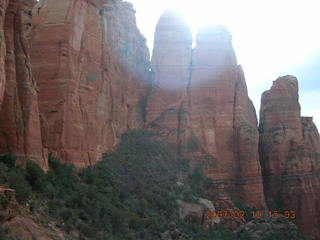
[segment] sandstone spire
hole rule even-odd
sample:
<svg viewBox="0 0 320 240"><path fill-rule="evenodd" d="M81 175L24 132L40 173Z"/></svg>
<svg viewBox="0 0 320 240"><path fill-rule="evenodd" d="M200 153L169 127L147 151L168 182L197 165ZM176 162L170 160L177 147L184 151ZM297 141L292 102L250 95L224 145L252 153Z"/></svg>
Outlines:
<svg viewBox="0 0 320 240"><path fill-rule="evenodd" d="M152 68L155 73L155 81L159 86L161 88L165 88L169 90L178 90L185 89L189 81L192 46L192 36L190 28L180 16L176 12L170 11L166 11L161 16L156 27L154 39L154 45L152 57Z"/></svg>
<svg viewBox="0 0 320 240"><path fill-rule="evenodd" d="M192 36L190 28L182 18L175 12L171 11L167 11L162 14L158 22L155 33L154 42L154 46L151 64L154 75L154 85L148 101L147 118L147 123L152 129L156 129L162 135L167 136L169 141L177 143L179 136L181 136L181 121L178 116L180 112L186 112L185 106L187 88L190 78L190 69L192 49ZM180 130L176 132L177 127Z"/></svg>
<svg viewBox="0 0 320 240"><path fill-rule="evenodd" d="M232 46L231 35L223 26L217 25L204 27L200 29L197 35L197 45L194 51L192 59L192 74L189 92L190 120L190 124L195 135L202 145L204 153L209 154L210 159L202 163L205 167L205 171L207 176L212 179L215 187L213 190L217 195L233 192L229 197L241 198L245 203L258 207L264 207L264 198L262 181L258 153L258 137L257 124L254 107L248 96L244 75L241 66L237 65L236 57Z"/></svg>
<svg viewBox="0 0 320 240"><path fill-rule="evenodd" d="M263 93L261 101L259 131L260 129L260 151L261 162L263 173L266 197L268 205L271 209L292 209L297 211L297 221L305 234L319 234L320 208L320 164L319 160L320 152L320 138L316 127L311 117L301 117L300 110L300 105L298 99L298 82L295 76L288 76L281 77L273 82L271 89Z"/></svg>
<svg viewBox="0 0 320 240"><path fill-rule="evenodd" d="M258 153L258 136L257 123L254 108L248 96L244 75L241 67L237 65L236 57L231 42L231 34L222 26L208 26L200 29L197 35L197 47L192 51L191 33L184 21L172 12L166 12L161 17L156 27L154 49L152 59L152 67L155 75L156 83L150 95L147 112L149 127L157 131L161 136L166 136L169 141L176 144L180 154L193 154L194 164L199 164L203 166L206 174L212 181L212 193L215 198L226 197L230 199L240 198L248 204L257 207L264 207L264 195Z"/></svg>

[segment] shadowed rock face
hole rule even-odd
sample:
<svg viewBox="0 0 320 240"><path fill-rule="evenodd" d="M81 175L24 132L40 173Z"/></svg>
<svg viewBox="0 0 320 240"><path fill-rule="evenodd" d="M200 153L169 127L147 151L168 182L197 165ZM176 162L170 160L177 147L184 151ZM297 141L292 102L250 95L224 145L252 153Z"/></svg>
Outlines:
<svg viewBox="0 0 320 240"><path fill-rule="evenodd" d="M42 123L43 141L45 146L64 160L64 161L74 163L77 167L81 167L93 164L100 160L102 154L112 150L123 132L129 129L142 127L143 121L143 98L147 91L145 80L149 78L149 55L145 39L140 33L136 26L134 12L131 4L120 1L92 1L60 0L39 1L33 11L34 35L32 42L33 71L39 87L39 92L40 111L44 118Z"/></svg>
<svg viewBox="0 0 320 240"><path fill-rule="evenodd" d="M26 159L33 160L46 170L47 163L45 151L42 146L38 105L37 89L31 69L30 58L29 54L30 50L28 39L30 37L31 25L31 10L34 4L33 0L27 1L12 0L8 1L1 1L0 8L0 83L0 103L2 103L0 107L0 155L11 151L17 158L17 162L23 165Z"/></svg>
<svg viewBox="0 0 320 240"><path fill-rule="evenodd" d="M0 106L1 106L3 99L4 92L5 88L6 79L5 74L5 64L6 48L6 44L4 32L5 18L9 0L5 0L0 2Z"/></svg>
<svg viewBox="0 0 320 240"><path fill-rule="evenodd" d="M297 210L297 221L305 234L315 234L319 233L320 213L320 141L319 134L316 127L313 122L311 117L301 117L300 112L300 106L298 100L298 82L296 78L292 76L287 76L276 79L273 84L270 90L263 93L261 101L260 118L260 142L261 162L265 186L265 192L267 199L268 207L273 208L293 209Z"/></svg>
<svg viewBox="0 0 320 240"><path fill-rule="evenodd" d="M197 36L197 47L192 50L191 34L189 28L178 16L171 12L166 12L161 17L157 25L152 60L152 67L154 72L155 84L149 99L147 113L147 120L150 128L157 130L160 135L166 136L169 141L176 144L179 153L184 154L192 153L196 156L193 163L203 165L206 176L212 179L214 198L227 197L241 198L248 204L264 208L264 198L258 152L258 138L257 123L254 108L248 96L243 72L241 67L237 65L236 58L231 42L231 34L222 26L212 26L200 29Z"/></svg>

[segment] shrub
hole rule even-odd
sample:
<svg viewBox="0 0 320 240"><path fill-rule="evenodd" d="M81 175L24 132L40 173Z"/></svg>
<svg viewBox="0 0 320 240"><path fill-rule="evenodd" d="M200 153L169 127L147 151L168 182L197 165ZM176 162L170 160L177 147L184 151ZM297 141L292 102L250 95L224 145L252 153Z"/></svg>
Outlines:
<svg viewBox="0 0 320 240"><path fill-rule="evenodd" d="M254 218L252 214L252 211L255 211L255 213L258 209L254 207L249 206L244 203L243 200L239 199L236 199L234 202L235 206L240 210L243 210L245 212L244 216L246 221L248 222L252 220L254 220Z"/></svg>
<svg viewBox="0 0 320 240"><path fill-rule="evenodd" d="M3 194L1 192L0 197L0 206L7 207L9 203L9 199Z"/></svg>
<svg viewBox="0 0 320 240"><path fill-rule="evenodd" d="M10 168L14 167L15 165L15 158L13 154L11 153L8 154L0 156L0 162L4 163L5 164Z"/></svg>
<svg viewBox="0 0 320 240"><path fill-rule="evenodd" d="M27 161L26 170L26 179L29 183L32 186L33 190L40 191L44 189L45 187L46 182L45 179L45 174L43 170L36 164L31 161Z"/></svg>
<svg viewBox="0 0 320 240"><path fill-rule="evenodd" d="M7 183L8 181L8 173L9 169L6 164L5 164L2 162L0 162L0 184L2 184L2 185Z"/></svg>
<svg viewBox="0 0 320 240"><path fill-rule="evenodd" d="M25 172L22 168L18 167L14 167L9 173L8 178L8 182L10 187L16 190L16 197L17 201L21 204L25 203L29 198L32 192L32 189L28 182L26 181L25 176Z"/></svg>

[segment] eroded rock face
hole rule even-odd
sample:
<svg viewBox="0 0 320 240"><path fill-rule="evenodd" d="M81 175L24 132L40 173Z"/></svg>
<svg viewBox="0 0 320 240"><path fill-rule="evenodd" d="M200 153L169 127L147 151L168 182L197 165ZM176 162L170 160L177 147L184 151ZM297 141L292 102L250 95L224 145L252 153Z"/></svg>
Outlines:
<svg viewBox="0 0 320 240"><path fill-rule="evenodd" d="M241 68L237 63L235 54L232 46L230 33L223 26L213 26L200 29L197 35L197 47L192 50L192 46L190 30L184 22L171 12L166 12L161 17L157 25L152 62L152 68L154 72L155 85L149 98L147 113L147 121L150 127L157 130L160 135L166 136L169 141L177 145L177 149L180 154L191 154L195 155L193 163L202 165L205 171L205 175L212 180L213 198L228 197L242 198L247 204L259 207L265 207L258 151L258 137L257 122L254 108L249 98L243 72Z"/></svg>
<svg viewBox="0 0 320 240"><path fill-rule="evenodd" d="M0 103L2 102L0 110L0 154L11 152L17 157L17 163L24 165L26 158L38 163L42 168L47 169L47 158L44 150L42 146L41 138L37 88L31 69L28 39L30 35L31 23L31 9L34 1L27 1L11 0L9 1L1 1L0 10L0 43L1 41L0 50Z"/></svg>
<svg viewBox="0 0 320 240"><path fill-rule="evenodd" d="M148 99L147 118L147 122L150 128L157 131L158 134L167 138L167 140L177 145L177 148L182 134L182 119L180 119L181 113L186 111L187 92L187 88L190 81L190 69L192 49L192 37L191 30L182 18L177 13L170 11L163 13L157 25L155 33L154 46L151 64L154 75L154 86Z"/></svg>
<svg viewBox="0 0 320 240"><path fill-rule="evenodd" d="M320 205L319 201L320 193L320 140L318 131L311 117L301 117L298 99L298 82L296 78L292 76L285 76L275 80L270 90L263 93L261 101L260 118L260 140L261 162L262 167L268 206L271 208L278 208L293 209L297 211L297 222L305 233L314 235L319 233L320 213Z"/></svg>
<svg viewBox="0 0 320 240"><path fill-rule="evenodd" d="M44 146L66 161L81 167L93 164L100 160L102 154L113 149L121 134L126 130L143 126L143 118L144 98L147 88L144 80L149 78L149 55L144 38L140 33L135 24L134 11L131 4L120 1L94 1L58 0L47 0L38 2L33 11L34 35L32 42L33 46L32 50L33 70L39 89L40 110L43 117L42 126Z"/></svg>
<svg viewBox="0 0 320 240"><path fill-rule="evenodd" d="M264 207L264 201L262 181L258 153L258 137L257 124L254 108L248 96L244 75L241 66L237 65L235 54L231 42L231 35L223 26L213 26L200 29L197 38L197 45L193 52L191 85L189 91L190 100L191 126L196 137L200 142L203 147L203 151L211 157L201 164L204 164L206 175L213 180L213 186L217 189L222 189L221 193L229 192L238 193L237 197L241 197L247 204L259 207Z"/></svg>
<svg viewBox="0 0 320 240"><path fill-rule="evenodd" d="M5 0L0 2L0 107L1 107L3 99L4 92L6 79L5 72L5 63L6 49L6 45L4 33L5 18L9 0Z"/></svg>

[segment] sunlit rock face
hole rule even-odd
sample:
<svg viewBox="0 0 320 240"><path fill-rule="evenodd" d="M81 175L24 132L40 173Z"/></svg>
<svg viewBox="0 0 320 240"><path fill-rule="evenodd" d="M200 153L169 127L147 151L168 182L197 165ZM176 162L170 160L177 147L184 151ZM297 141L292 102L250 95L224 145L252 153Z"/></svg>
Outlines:
<svg viewBox="0 0 320 240"><path fill-rule="evenodd" d="M236 57L231 42L231 34L222 26L210 26L200 29L197 38L197 47L192 50L191 34L187 25L172 12L166 12L161 17L156 28L153 54L152 59L152 68L154 72L155 85L149 97L147 116L149 127L157 130L160 135L165 136L170 142L175 143L180 154L193 154L194 158L193 164L201 164L204 168L206 176L212 179L212 193L214 199L231 198L240 198L250 205L265 207L261 174L258 153L258 137L257 122L254 108L248 96L243 71L237 64Z"/></svg>
<svg viewBox="0 0 320 240"><path fill-rule="evenodd" d="M190 69L192 49L192 37L191 30L181 17L174 12L169 11L162 14L156 28L154 40L154 46L151 64L154 76L153 88L148 99L147 114L147 122L150 128L157 131L159 135L166 136L170 142L178 143L181 136L181 119L179 119L180 113L186 111L187 89L190 79Z"/></svg>
<svg viewBox="0 0 320 240"><path fill-rule="evenodd" d="M214 196L215 198L224 197L229 197L240 198L250 205L261 207L265 206L264 201L263 188L258 153L258 139L257 122L254 108L248 96L244 75L241 66L237 65L235 54L231 42L231 34L222 26L210 26L199 30L197 37L197 45L194 51L192 59L192 74L189 92L190 125L195 136L200 142L203 147L202 152L210 156L203 162L200 163L204 165L206 176L212 179Z"/></svg>
<svg viewBox="0 0 320 240"><path fill-rule="evenodd" d="M189 81L192 46L192 35L189 27L177 13L170 11L168 11L163 13L156 27L154 39L154 47L152 57L152 68L155 73L155 83L161 88L165 88L171 90L178 90L185 89Z"/></svg>
<svg viewBox="0 0 320 240"><path fill-rule="evenodd" d="M9 1L1 1L0 6L0 154L11 152L17 157L17 163L23 165L27 159L31 160L39 164L42 168L47 169L47 155L41 141L40 122L38 104L37 87L31 70L30 55L29 56L30 49L28 41L30 36L31 26L31 11L35 1L29 0L20 1L18 0L11 0Z"/></svg>
<svg viewBox="0 0 320 240"><path fill-rule="evenodd" d="M32 42L32 69L39 88L39 96L40 110L43 117L42 126L44 146L57 155L64 161L72 163L79 167L90 165L100 160L103 153L111 151L118 142L119 138L124 131L134 128L143 127L143 100L147 90L145 80L149 78L149 55L145 39L140 33L135 24L135 13L131 4L120 1L46 0L38 3L33 10L33 16L34 30Z"/></svg>
<svg viewBox="0 0 320 240"><path fill-rule="evenodd" d="M265 186L265 193L267 197L267 203L270 208L274 208L293 209L297 211L297 221L305 234L319 234L320 212L320 141L318 130L310 117L301 117L298 99L298 82L296 78L292 76L284 76L274 81L271 89L263 93L261 101L260 118L260 142L261 162Z"/></svg>

